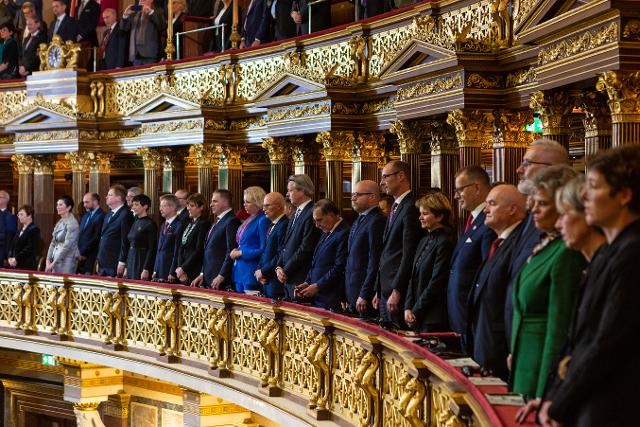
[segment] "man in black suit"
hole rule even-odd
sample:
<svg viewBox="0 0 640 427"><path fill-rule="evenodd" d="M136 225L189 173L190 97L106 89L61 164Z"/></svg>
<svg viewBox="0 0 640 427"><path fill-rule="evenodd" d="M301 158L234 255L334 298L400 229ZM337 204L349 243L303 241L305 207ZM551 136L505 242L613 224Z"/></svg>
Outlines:
<svg viewBox="0 0 640 427"><path fill-rule="evenodd" d="M340 210L334 202L328 199L320 199L313 207L313 219L317 227L323 232L314 251L310 269L304 282L296 286L295 291L297 296L309 300L313 300L313 305L317 307L335 311L339 311L346 301L344 287L344 270L346 265L349 227L340 215Z"/></svg>
<svg viewBox="0 0 640 427"><path fill-rule="evenodd" d="M122 277L126 267L126 263L129 247L128 234L133 221L133 217L130 213L129 209L125 206L126 192L125 188L120 185L114 185L109 190L106 197L106 203L110 210L105 215L103 223L97 259L98 263L98 275L102 276L117 277Z"/></svg>
<svg viewBox="0 0 640 427"><path fill-rule="evenodd" d="M51 42L54 36L57 35L65 42L69 40L75 43L77 41L78 29L76 20L67 14L67 3L63 0L53 0L51 4L53 13L56 18L51 24L49 30L49 42Z"/></svg>
<svg viewBox="0 0 640 427"><path fill-rule="evenodd" d="M327 0L325 1L311 6L311 33L331 27L331 1ZM299 10L292 10L291 15L292 18L296 24L297 36L309 34L309 9L308 4L315 0L299 0Z"/></svg>
<svg viewBox="0 0 640 427"><path fill-rule="evenodd" d="M241 38L240 48L260 45L261 41L256 39L256 35L260 29L264 16L264 6L265 0L251 0L247 9L247 11L242 24L242 40Z"/></svg>
<svg viewBox="0 0 640 427"><path fill-rule="evenodd" d="M74 15L77 21L78 32L77 41L90 47L98 46L98 43L96 29L100 16L100 5L94 0L80 0L77 7Z"/></svg>
<svg viewBox="0 0 640 427"><path fill-rule="evenodd" d="M265 43L295 37L297 33L297 29L296 24L291 16L292 6L294 2L291 0L265 0L264 3L262 23L255 36L261 43Z"/></svg>
<svg viewBox="0 0 640 427"><path fill-rule="evenodd" d="M506 360L509 353L507 340L505 335L504 314L505 301L512 256L513 256L526 213L526 200L514 185L498 185L491 190L486 200L485 215L485 224L495 232L498 237L494 240L475 280L469 295L468 310L468 327L466 341L467 352L475 361L494 375L507 381L508 373Z"/></svg>
<svg viewBox="0 0 640 427"><path fill-rule="evenodd" d="M131 4L125 9L121 23L123 30L129 31L129 42L128 47L129 60L134 66L149 64L156 62L162 54L161 43L161 34L165 31L167 26L164 11L160 8L155 8L152 0L140 0L141 11L132 11L133 4Z"/></svg>
<svg viewBox="0 0 640 427"><path fill-rule="evenodd" d="M411 192L410 183L410 172L409 165L405 162L397 160L389 162L383 169L382 174L381 187L388 194L394 197L394 202L383 234L383 247L380 260L380 264L376 286L376 294L373 301L374 308L379 308L382 321L401 329L404 325L403 317L404 299L411 276L414 256L418 244L422 236L422 230L418 219L419 211L415 205L416 201Z"/></svg>
<svg viewBox="0 0 640 427"><path fill-rule="evenodd" d="M40 30L40 21L37 17L27 19L26 24L29 35L24 41L21 50L20 65L18 71L21 76L25 77L29 75L33 72L39 70L40 64L40 59L37 52L38 48L41 43L47 43L47 37L46 33Z"/></svg>
<svg viewBox="0 0 640 427"><path fill-rule="evenodd" d="M9 194L5 190L0 190L0 267L3 266L17 230L17 222L16 218L8 209L8 204L10 200Z"/></svg>
<svg viewBox="0 0 640 427"><path fill-rule="evenodd" d="M216 219L213 223L207 235L205 242L202 271L198 277L192 282L192 286L202 286L208 288L224 290L229 288L233 289L231 281L232 268L234 263L230 256L231 250L238 247L238 243L236 239L236 233L241 223L232 210L232 193L225 189L218 189L213 194L211 200L211 212L216 215Z"/></svg>
<svg viewBox="0 0 640 427"><path fill-rule="evenodd" d="M372 302L375 292L376 279L379 267L379 263L382 249L384 228L386 224L386 218L382 213L378 205L380 197L378 185L375 181L364 180L357 183L352 194L351 201L354 211L358 213L358 217L351 226L348 243L348 256L345 271L345 291L349 311L357 312L363 317L369 317L373 315Z"/></svg>
<svg viewBox="0 0 640 427"><path fill-rule="evenodd" d="M152 276L152 280L161 281L168 281L169 275L176 277L175 272L171 271L171 266L176 255L176 248L178 239L180 236L184 223L178 220L177 212L178 200L174 195L168 194L160 197L160 201L159 210L161 215L165 220L160 229L155 260L154 269Z"/></svg>
<svg viewBox="0 0 640 427"><path fill-rule="evenodd" d="M486 205L485 201L491 189L490 179L485 170L478 166L469 166L460 170L455 177L455 190L454 197L459 202L459 206L468 213L467 221L464 231L459 238L453 253L447 291L447 304L449 323L453 331L464 336L467 329L467 302L469 293L478 270L483 260L487 257L490 247L496 236L495 232L485 225L485 216L484 209Z"/></svg>
<svg viewBox="0 0 640 427"><path fill-rule="evenodd" d="M120 22L118 21L116 11L113 9L109 8L104 10L103 14L103 18L106 28L104 31L101 43L102 69L111 69L125 67L127 58L127 47L128 33L122 30Z"/></svg>
<svg viewBox="0 0 640 427"><path fill-rule="evenodd" d="M183 189L180 189L175 192L175 195L178 200L177 213L179 221L184 222L188 220L189 214L187 208L187 200L189 196L189 192Z"/></svg>
<svg viewBox="0 0 640 427"><path fill-rule="evenodd" d="M305 281L308 273L315 248L322 231L315 226L312 215L313 207L312 197L314 193L314 186L312 180L305 174L290 175L287 186L289 198L296 210L288 225L283 247L277 262L276 273L278 280L285 285L285 297L290 300L294 300L295 286Z"/></svg>
<svg viewBox="0 0 640 427"><path fill-rule="evenodd" d="M255 272L255 277L263 286L264 293L267 297L276 299L283 298L285 294L283 285L278 279L275 271L277 259L279 254L282 249L289 221L284 212L285 206L285 200L281 193L273 192L267 194L264 199L263 208L266 216L271 222L267 232L265 249L261 257Z"/></svg>
<svg viewBox="0 0 640 427"><path fill-rule="evenodd" d="M104 217L104 213L100 208L100 196L96 193L86 193L83 197L83 205L86 211L80 222L80 231L78 243L78 250L79 254L77 257L78 263L77 274L94 274L94 266L97 256Z"/></svg>

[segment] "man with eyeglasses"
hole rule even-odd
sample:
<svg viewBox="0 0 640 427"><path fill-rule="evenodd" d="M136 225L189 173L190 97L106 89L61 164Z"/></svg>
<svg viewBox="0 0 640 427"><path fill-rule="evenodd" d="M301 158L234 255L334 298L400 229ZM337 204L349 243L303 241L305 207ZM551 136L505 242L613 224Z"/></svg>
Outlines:
<svg viewBox="0 0 640 427"><path fill-rule="evenodd" d="M264 293L268 298L279 299L285 297L284 284L278 280L275 269L278 255L282 249L286 232L288 227L289 219L285 213L285 199L282 194L275 192L271 192L264 196L263 209L265 215L271 223L267 231L265 249L262 254L256 270L254 274L258 282L262 284Z"/></svg>
<svg viewBox="0 0 640 427"><path fill-rule="evenodd" d="M189 218L189 214L187 208L187 200L189 196L189 192L184 189L178 189L175 193L175 197L177 198L178 202L177 220L181 222L186 222Z"/></svg>
<svg viewBox="0 0 640 427"><path fill-rule="evenodd" d="M449 321L452 330L464 337L467 330L467 299L472 286L474 278L481 264L488 254L492 243L496 237L496 233L484 224L485 216L484 209L486 205L485 201L491 189L490 179L486 171L478 166L469 166L460 170L455 177L455 191L454 196L462 209L468 212L468 219L464 230L459 238L452 257L450 275L447 290L447 305Z"/></svg>
<svg viewBox="0 0 640 427"><path fill-rule="evenodd" d="M8 209L8 204L10 200L9 194L5 190L0 190L0 263L0 267L4 265L4 263L7 259L7 254L11 243L17 231L17 219Z"/></svg>
<svg viewBox="0 0 640 427"><path fill-rule="evenodd" d="M375 292L375 284L379 266L379 262L382 249L382 242L386 219L378 205L380 198L379 188L376 182L364 179L356 184L351 199L352 207L359 215L352 225L348 240L348 255L345 273L345 287L348 311L359 313L361 317L369 317L373 316L372 303Z"/></svg>
<svg viewBox="0 0 640 427"><path fill-rule="evenodd" d="M372 302L374 308L379 308L381 317L383 322L398 329L404 328L403 311L405 294L410 278L415 252L422 235L421 227L418 219L419 213L415 205L416 201L411 191L410 184L410 171L408 163L398 160L390 161L383 169L380 185L386 193L394 197L394 202L386 224L383 236L383 247L380 260L380 264L376 286L376 294Z"/></svg>

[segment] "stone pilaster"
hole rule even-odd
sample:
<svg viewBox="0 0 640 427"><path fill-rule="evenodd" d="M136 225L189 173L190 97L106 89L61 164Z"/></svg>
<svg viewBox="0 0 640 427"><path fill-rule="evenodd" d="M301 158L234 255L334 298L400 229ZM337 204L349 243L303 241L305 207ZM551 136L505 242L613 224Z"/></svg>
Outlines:
<svg viewBox="0 0 640 427"><path fill-rule="evenodd" d="M76 212L80 217L84 211L82 200L87 188L86 178L86 174L89 164L89 158L86 152L82 151L77 152L69 152L65 154L65 158L70 162L72 173L72 197L76 204L75 209Z"/></svg>
<svg viewBox="0 0 640 427"><path fill-rule="evenodd" d="M390 132L396 135L398 139L399 147L402 161L408 163L410 170L411 189L415 192L419 192L420 186L420 157L422 150L422 144L426 141L427 135L427 128L424 121L412 121L396 120L391 125Z"/></svg>
<svg viewBox="0 0 640 427"><path fill-rule="evenodd" d="M490 117L490 113L478 110L459 110L452 111L448 114L447 121L454 128L459 149L459 167L461 168L472 165L481 165L481 154L482 144L487 130L489 126Z"/></svg>
<svg viewBox="0 0 640 427"><path fill-rule="evenodd" d="M385 139L383 133L373 132L360 132L355 139L352 150L352 186L354 187L360 180L371 180L375 182L380 182L380 176L378 166L383 156Z"/></svg>
<svg viewBox="0 0 640 427"><path fill-rule="evenodd" d="M587 158L595 154L599 151L611 148L612 142L612 127L611 114L607 103L606 96L593 91L585 91L580 98L580 104L584 110L585 116L583 122L585 133L585 157Z"/></svg>
<svg viewBox="0 0 640 427"><path fill-rule="evenodd" d="M216 148L219 155L218 170L218 174L219 188L229 190L233 198L233 206L234 212L238 211L243 205L242 169L241 156L246 153L246 147L242 145L234 145L226 144L224 145L218 145Z"/></svg>
<svg viewBox="0 0 640 427"><path fill-rule="evenodd" d="M333 201L341 210L343 199L343 168L344 162L355 141L353 132L347 131L332 131L328 132L319 132L316 137L316 142L322 145L321 151L325 159L326 165L326 192L325 197Z"/></svg>
<svg viewBox="0 0 640 427"><path fill-rule="evenodd" d="M640 144L640 71L631 72L617 71L604 72L600 77L596 85L596 90L607 93L608 99L608 103L611 114L612 128L612 147L616 147L629 144Z"/></svg>
<svg viewBox="0 0 640 427"><path fill-rule="evenodd" d="M100 204L102 209L106 209L106 197L110 184L111 162L115 156L110 153L88 153L89 163L89 191L94 192L99 194L101 198Z"/></svg>
<svg viewBox="0 0 640 427"><path fill-rule="evenodd" d="M431 159L431 187L437 187L453 201L454 183L455 175L458 169L458 147L455 133L453 128L443 121L434 121L429 124Z"/></svg>
<svg viewBox="0 0 640 427"><path fill-rule="evenodd" d="M525 131L525 126L533 122L533 114L532 110L520 111L501 110L493 113L493 129L492 137L493 159L493 180L517 185L518 181L518 177L516 171L522 159L530 141L530 134Z"/></svg>
<svg viewBox="0 0 640 427"><path fill-rule="evenodd" d="M151 205L148 212L151 217L155 217L158 212L158 203L159 177L161 169L163 165L163 157L161 152L157 149L145 147L137 149L137 154L142 157L144 169L144 192L151 200Z"/></svg>
<svg viewBox="0 0 640 427"><path fill-rule="evenodd" d="M288 164L290 156L290 147L287 142L286 138L275 138L269 137L263 139L262 147L268 151L270 163L270 192L279 192L284 195L287 193L288 171Z"/></svg>
<svg viewBox="0 0 640 427"><path fill-rule="evenodd" d="M128 424L129 410L131 395L120 391L119 393L108 396L108 400L104 403L103 414L104 423L106 427L127 427Z"/></svg>
<svg viewBox="0 0 640 427"><path fill-rule="evenodd" d="M530 108L536 111L539 111L543 129L543 136L549 139L557 141L568 151L571 132L570 120L572 111L575 104L575 97L566 91L558 90L553 91L539 91L531 94Z"/></svg>
<svg viewBox="0 0 640 427"><path fill-rule="evenodd" d="M186 149L161 149L163 165L162 178L162 192L174 193L179 189L183 189L185 186L185 159L188 154Z"/></svg>
<svg viewBox="0 0 640 427"><path fill-rule="evenodd" d="M14 163L18 172L18 208L26 204L27 205L33 206L33 197L34 191L33 187L34 179L34 165L35 161L32 155L16 154L11 159Z"/></svg>
<svg viewBox="0 0 640 427"><path fill-rule="evenodd" d="M56 157L55 155L36 155L34 158L34 178L33 187L34 198L33 202L34 212L34 222L39 226L44 243L44 248L47 248L51 240L54 225L57 220L55 207L53 174Z"/></svg>
<svg viewBox="0 0 640 427"><path fill-rule="evenodd" d="M310 177L315 187L314 200L319 200L320 178L320 155L317 144L309 143L301 137L293 137L290 141L292 148L294 160L294 174L305 174Z"/></svg>
<svg viewBox="0 0 640 427"><path fill-rule="evenodd" d="M198 182L198 193L202 194L205 199L208 203L216 187L217 178L216 180L215 167L217 166L218 158L218 153L213 145L205 145L199 144L190 146L190 153L196 158Z"/></svg>

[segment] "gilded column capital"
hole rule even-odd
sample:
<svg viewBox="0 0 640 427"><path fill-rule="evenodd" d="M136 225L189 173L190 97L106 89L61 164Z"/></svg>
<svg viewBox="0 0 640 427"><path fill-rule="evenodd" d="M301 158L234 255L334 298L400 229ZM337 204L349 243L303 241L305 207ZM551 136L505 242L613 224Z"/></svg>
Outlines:
<svg viewBox="0 0 640 427"><path fill-rule="evenodd" d="M327 132L319 132L316 136L316 142L322 145L321 151L326 160L332 161L333 160L345 160L348 156L349 149L353 146L355 139L353 132L349 131L331 131Z"/></svg>
<svg viewBox="0 0 640 427"><path fill-rule="evenodd" d="M611 111L607 102L606 95L592 91L584 91L579 98L579 104L582 108L585 114L583 121L586 136L588 137L604 133L611 133L612 122Z"/></svg>
<svg viewBox="0 0 640 427"><path fill-rule="evenodd" d="M432 154L458 154L458 145L454 128L444 121L430 121L428 129L431 140L430 143L430 147Z"/></svg>
<svg viewBox="0 0 640 427"><path fill-rule="evenodd" d="M460 109L449 112L446 122L454 128L458 144L460 148L467 147L474 147L481 148L486 129L490 126L491 114L487 112L479 110L463 110Z"/></svg>
<svg viewBox="0 0 640 427"><path fill-rule="evenodd" d="M90 174L91 173L109 174L111 171L111 162L115 156L111 153L97 153L89 152L87 154L89 161Z"/></svg>
<svg viewBox="0 0 640 427"><path fill-rule="evenodd" d="M525 131L525 125L533 123L533 110L520 110L516 111L504 110L499 110L492 113L493 130L492 135L493 148L526 148L529 142L530 134Z"/></svg>
<svg viewBox="0 0 640 427"><path fill-rule="evenodd" d="M142 157L144 168L146 170L151 170L160 169L163 164L163 157L161 152L157 149L145 147L141 147L136 150L136 154Z"/></svg>
<svg viewBox="0 0 640 427"><path fill-rule="evenodd" d="M425 141L428 129L425 122L421 121L413 121L397 120L391 123L390 132L396 135L398 139L400 151L401 154L420 154L422 143Z"/></svg>
<svg viewBox="0 0 640 427"><path fill-rule="evenodd" d="M284 164L288 161L291 150L285 138L278 138L268 137L263 139L261 146L268 151L269 160L273 164Z"/></svg>
<svg viewBox="0 0 640 427"><path fill-rule="evenodd" d="M89 164L89 158L87 152L83 151L79 151L77 152L69 152L65 154L65 159L69 161L71 168L72 172L84 172L87 168Z"/></svg>
<svg viewBox="0 0 640 427"><path fill-rule="evenodd" d="M77 403L73 403L73 405L74 409L80 411L84 412L93 411L97 411L98 408L101 402L75 402Z"/></svg>
<svg viewBox="0 0 640 427"><path fill-rule="evenodd" d="M550 135L565 134L569 131L570 125L570 115L575 104L575 99L573 95L561 90L555 91L539 91L531 94L530 105L531 109L539 111L545 135Z"/></svg>
<svg viewBox="0 0 640 427"><path fill-rule="evenodd" d="M607 94L609 100L608 104L612 115L612 120L614 123L627 122L640 122L640 92L638 89L640 86L640 71L633 72L611 71L600 75L596 84L596 90Z"/></svg>
<svg viewBox="0 0 640 427"><path fill-rule="evenodd" d="M221 144L216 146L217 153L219 154L218 163L220 167L231 169L239 169L242 165L241 160L241 156L246 153L247 149L244 145Z"/></svg>
<svg viewBox="0 0 640 427"><path fill-rule="evenodd" d="M11 157L12 162L15 164L19 174L29 174L33 173L35 162L34 158L30 155L20 154L16 154Z"/></svg>
<svg viewBox="0 0 640 427"><path fill-rule="evenodd" d="M320 157L319 148L317 144L312 144L306 143L305 139L301 137L291 137L286 139L292 149L293 156L295 164L316 163L320 162Z"/></svg>
<svg viewBox="0 0 640 427"><path fill-rule="evenodd" d="M219 154L217 151L215 146L211 145L200 144L196 144L191 146L189 150L191 155L195 157L197 166L199 168L213 167L217 165L218 161Z"/></svg>
<svg viewBox="0 0 640 427"><path fill-rule="evenodd" d="M174 149L164 148L157 150L160 152L162 164L163 169L170 170L183 170L184 168L185 160L189 154L187 149L183 148L176 148Z"/></svg>
<svg viewBox="0 0 640 427"><path fill-rule="evenodd" d="M34 174L41 175L53 175L54 167L56 159L56 155L51 154L49 155L38 155L34 156Z"/></svg>
<svg viewBox="0 0 640 427"><path fill-rule="evenodd" d="M358 161L362 162L379 163L384 153L384 149L385 139L383 134L378 132L359 132L354 141L352 151L352 158L354 162Z"/></svg>

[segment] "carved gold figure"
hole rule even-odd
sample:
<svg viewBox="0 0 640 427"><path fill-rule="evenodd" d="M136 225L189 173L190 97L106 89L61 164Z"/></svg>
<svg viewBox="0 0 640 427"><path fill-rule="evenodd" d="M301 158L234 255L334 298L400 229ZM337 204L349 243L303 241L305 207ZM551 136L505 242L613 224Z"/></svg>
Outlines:
<svg viewBox="0 0 640 427"><path fill-rule="evenodd" d="M179 308L175 301L171 300L167 300L157 315L156 319L162 326L163 343L159 349L160 355L175 356L179 356L178 338L179 320L177 321Z"/></svg>
<svg viewBox="0 0 640 427"><path fill-rule="evenodd" d="M313 367L316 373L317 379L311 395L309 407L313 409L322 410L327 409L327 406L329 398L330 384L329 367L326 359L328 350L330 345L330 341L327 335L323 333L317 333L312 342L307 352L306 357Z"/></svg>
<svg viewBox="0 0 640 427"><path fill-rule="evenodd" d="M224 306L217 309L211 307L208 329L215 337L216 347L216 353L211 355L211 369L226 369L229 353L229 336L227 332L227 311Z"/></svg>
<svg viewBox="0 0 640 427"><path fill-rule="evenodd" d="M262 318L259 324L260 335L259 336L259 342L266 352L266 366L261 378L262 386L276 387L280 380L280 344L279 340L280 332L280 326L275 319Z"/></svg>
<svg viewBox="0 0 640 427"><path fill-rule="evenodd" d="M379 391L376 382L376 376L379 366L379 362L378 357L373 353L360 350L361 360L355 375L355 382L364 392L367 397L366 412L361 415L360 422L360 427L366 427L371 425L378 426L379 400Z"/></svg>
<svg viewBox="0 0 640 427"><path fill-rule="evenodd" d="M417 378L411 377L407 372L403 377L401 381L403 392L398 403L398 408L408 422L413 427L422 427L425 425L424 421L420 418L419 413L423 406L423 403L426 392L423 382Z"/></svg>

